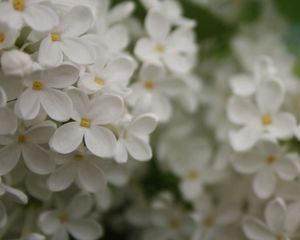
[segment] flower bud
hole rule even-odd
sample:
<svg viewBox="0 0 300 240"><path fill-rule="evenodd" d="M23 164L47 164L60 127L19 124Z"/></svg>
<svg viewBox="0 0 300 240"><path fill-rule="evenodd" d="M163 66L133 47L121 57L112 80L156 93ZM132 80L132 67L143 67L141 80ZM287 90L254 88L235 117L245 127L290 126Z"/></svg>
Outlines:
<svg viewBox="0 0 300 240"><path fill-rule="evenodd" d="M33 62L29 54L23 52L19 50L14 49L9 51L5 51L2 55L1 60L1 66L3 71L5 75L8 75L23 76L30 73L32 71L33 63Z"/></svg>

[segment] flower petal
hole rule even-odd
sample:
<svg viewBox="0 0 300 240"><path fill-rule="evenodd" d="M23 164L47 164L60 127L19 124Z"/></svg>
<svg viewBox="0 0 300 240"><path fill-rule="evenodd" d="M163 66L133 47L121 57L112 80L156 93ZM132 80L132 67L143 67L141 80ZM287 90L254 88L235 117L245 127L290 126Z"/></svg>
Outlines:
<svg viewBox="0 0 300 240"><path fill-rule="evenodd" d="M104 189L106 185L106 181L102 171L99 167L95 165L88 162L87 162L80 164L78 171L78 177L81 184L84 189L89 192L96 192Z"/></svg>
<svg viewBox="0 0 300 240"><path fill-rule="evenodd" d="M102 157L112 157L116 142L116 141L115 137L111 131L103 127L97 126L92 126L85 134L85 142L87 147L91 152L97 156Z"/></svg>
<svg viewBox="0 0 300 240"><path fill-rule="evenodd" d="M10 144L0 149L0 176L4 175L11 171L13 169L14 169L18 162L20 158L21 154L21 150L17 144Z"/></svg>
<svg viewBox="0 0 300 240"><path fill-rule="evenodd" d="M67 226L68 231L72 234L71 235L77 239L92 240L98 239L99 238L103 235L103 231L100 225L94 221L92 220L81 219L79 220L75 220L69 223Z"/></svg>
<svg viewBox="0 0 300 240"><path fill-rule="evenodd" d="M240 96L244 96L244 97L252 95L255 91L255 83L253 78L248 75L244 74L240 74L235 76L231 79L230 80L230 85L232 90L234 94Z"/></svg>
<svg viewBox="0 0 300 240"><path fill-rule="evenodd" d="M50 121L45 121L35 125L26 131L26 137L29 141L34 143L37 144L48 144L49 140L54 133L54 132L56 129L56 124Z"/></svg>
<svg viewBox="0 0 300 240"><path fill-rule="evenodd" d="M88 94L87 96L84 92L77 89L70 89L72 90L68 90L67 93L71 99L73 104L72 119L79 121L83 118L86 117L90 104Z"/></svg>
<svg viewBox="0 0 300 240"><path fill-rule="evenodd" d="M65 121L69 119L71 115L72 106L72 102L68 95L60 90L52 89L48 89L43 91L43 94L41 98L41 103L43 107L43 108L50 118L51 118L57 121Z"/></svg>
<svg viewBox="0 0 300 240"><path fill-rule="evenodd" d="M114 95L103 95L94 99L91 103L89 115L90 119L92 119L92 123L98 125L98 124L103 125L114 122L115 121L119 119L123 113L124 109L124 104L122 98L119 97Z"/></svg>
<svg viewBox="0 0 300 240"><path fill-rule="evenodd" d="M274 236L275 237L265 224L259 220L253 217L246 217L243 221L243 229L247 237L251 240L274 240Z"/></svg>
<svg viewBox="0 0 300 240"><path fill-rule="evenodd" d="M2 108L0 106L0 123L1 121L0 128L0 135L3 135L12 134L17 130L18 124L18 120L16 116L13 111L9 108L8 107Z"/></svg>
<svg viewBox="0 0 300 240"><path fill-rule="evenodd" d="M293 180L297 175L298 173L297 168L293 162L289 159L286 158L279 160L278 164L277 162L275 167L277 172L277 173L281 179L289 181Z"/></svg>
<svg viewBox="0 0 300 240"><path fill-rule="evenodd" d="M135 159L141 161L146 161L151 159L152 157L152 150L149 144L150 143L148 143L142 139L136 137L132 135L131 135L126 138L125 144L128 151L131 156Z"/></svg>
<svg viewBox="0 0 300 240"><path fill-rule="evenodd" d="M259 108L262 114L271 114L276 113L279 109L283 102L284 94L284 90L282 84L277 81L269 80L261 82L261 83L258 88L256 96L256 100Z"/></svg>
<svg viewBox="0 0 300 240"><path fill-rule="evenodd" d="M278 198L268 204L266 208L265 215L266 221L271 230L276 233L281 232L283 232L285 229L286 212L286 208L285 204L282 199L278 199Z"/></svg>
<svg viewBox="0 0 300 240"><path fill-rule="evenodd" d="M133 61L128 58L124 57L119 57L121 58L117 58L107 65L106 69L104 74L112 81L120 81L125 84L124 85L128 83L129 79L132 75L134 70L134 66Z"/></svg>
<svg viewBox="0 0 300 240"><path fill-rule="evenodd" d="M39 32L45 32L50 30L59 23L59 19L57 14L49 7L45 5L41 4L32 4L25 8L25 10L23 16L26 23L33 29Z"/></svg>
<svg viewBox="0 0 300 240"><path fill-rule="evenodd" d="M38 54L38 61L43 65L51 67L56 67L61 65L63 61L63 53L61 47L61 43L59 42L53 42L50 37L49 35L48 37L43 40L41 42Z"/></svg>
<svg viewBox="0 0 300 240"><path fill-rule="evenodd" d="M119 163L126 163L128 158L128 154L124 144L122 140L118 140L116 143L116 145L114 155L115 160Z"/></svg>
<svg viewBox="0 0 300 240"><path fill-rule="evenodd" d="M27 143L22 146L22 150L24 161L26 165L32 172L43 175L49 173L53 170L55 165L53 159L52 159L47 151L38 145L30 143Z"/></svg>
<svg viewBox="0 0 300 240"><path fill-rule="evenodd" d="M64 154L69 153L73 151L79 146L82 141L84 133L83 129L81 128L77 122L72 122L63 125L56 130L53 136L50 141L50 146L56 151Z"/></svg>
<svg viewBox="0 0 300 240"><path fill-rule="evenodd" d="M50 190L55 192L64 190L70 186L74 180L76 176L76 170L72 164L68 164L64 165L55 170L50 176L48 180L48 185Z"/></svg>
<svg viewBox="0 0 300 240"><path fill-rule="evenodd" d="M276 178L271 168L266 167L266 168L256 174L254 178L253 185L254 190L258 197L265 199L271 196L273 193L275 189L276 185Z"/></svg>
<svg viewBox="0 0 300 240"><path fill-rule="evenodd" d="M66 209L66 213L69 214L67 215L73 218L80 218L87 214L91 209L93 205L93 202L91 196L88 194L81 193L77 195L76 195L69 204Z"/></svg>
<svg viewBox="0 0 300 240"><path fill-rule="evenodd" d="M155 51L156 45L151 39L143 38L139 40L135 46L134 52L137 57L141 60L146 62L150 62L158 64L160 64L160 55Z"/></svg>
<svg viewBox="0 0 300 240"><path fill-rule="evenodd" d="M261 169L264 165L264 160L262 156L258 153L255 151L248 151L250 152L242 153L236 153L233 158L233 163L234 169L241 173L246 174L251 174L256 172Z"/></svg>
<svg viewBox="0 0 300 240"><path fill-rule="evenodd" d="M155 115L151 114L142 114L133 120L128 129L129 132L133 134L139 136L144 136L148 135L154 131L157 126L157 119Z"/></svg>
<svg viewBox="0 0 300 240"><path fill-rule="evenodd" d="M297 126L296 120L294 116L292 114L288 113L278 113L280 114L276 114L272 119L273 122L272 123L268 128L268 129L272 135L273 135L277 138L283 139L287 139L291 138L294 134L295 130Z"/></svg>
<svg viewBox="0 0 300 240"><path fill-rule="evenodd" d="M23 92L17 101L17 103L15 107L15 111L18 115L18 112L21 116L20 117L26 120L30 120L36 117L38 114L40 110L40 93L39 93L28 88Z"/></svg>
<svg viewBox="0 0 300 240"><path fill-rule="evenodd" d="M165 40L171 29L171 25L167 18L159 12L154 11L150 11L147 16L145 20L145 27L149 35L155 40L160 42Z"/></svg>
<svg viewBox="0 0 300 240"><path fill-rule="evenodd" d="M113 25L105 34L105 41L108 45L110 49L116 52L118 52L126 48L129 42L129 37L127 29L123 25L117 24L115 25Z"/></svg>
<svg viewBox="0 0 300 240"><path fill-rule="evenodd" d="M60 224L58 217L58 212L56 211L49 211L42 213L39 217L39 226L43 232L43 233L47 234L51 234L55 233L58 229Z"/></svg>

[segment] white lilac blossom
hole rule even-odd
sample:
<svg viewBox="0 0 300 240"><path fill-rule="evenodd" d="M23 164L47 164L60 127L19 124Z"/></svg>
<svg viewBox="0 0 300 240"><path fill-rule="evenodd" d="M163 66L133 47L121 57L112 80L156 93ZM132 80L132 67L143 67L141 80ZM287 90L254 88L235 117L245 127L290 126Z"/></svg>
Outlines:
<svg viewBox="0 0 300 240"><path fill-rule="evenodd" d="M200 8L191 1L165 0L112 1L106 0L0 0L0 238L26 240L97 240L101 239L180 240L296 240L300 238L300 150L299 101L300 89L298 61L285 47L287 25L268 0L259 1L263 9L261 18L242 24L237 20L221 24L220 14L243 19L243 7L251 8L252 0L249 6L229 0L208 2ZM225 45L228 51L216 52ZM210 24L221 27L215 31ZM207 5L213 12L207 14Z"/></svg>

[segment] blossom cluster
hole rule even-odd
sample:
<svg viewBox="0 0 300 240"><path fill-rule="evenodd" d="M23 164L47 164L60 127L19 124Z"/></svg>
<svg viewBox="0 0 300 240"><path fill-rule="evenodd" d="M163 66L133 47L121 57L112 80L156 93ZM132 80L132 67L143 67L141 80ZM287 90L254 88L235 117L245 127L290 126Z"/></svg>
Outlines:
<svg viewBox="0 0 300 240"><path fill-rule="evenodd" d="M184 16L185 11L178 0L111 1L102 0L0 0L0 238L27 240L90 240L119 238L149 240L300 240L300 190L299 186L300 168L299 143L300 139L299 80L294 71L295 59L286 49L281 37L286 28L285 23L272 8L269 0L263 0L263 13L256 23L239 29L230 43L232 52L222 57L204 57L196 39L197 21ZM190 0L231 21L238 15L242 2Z"/></svg>

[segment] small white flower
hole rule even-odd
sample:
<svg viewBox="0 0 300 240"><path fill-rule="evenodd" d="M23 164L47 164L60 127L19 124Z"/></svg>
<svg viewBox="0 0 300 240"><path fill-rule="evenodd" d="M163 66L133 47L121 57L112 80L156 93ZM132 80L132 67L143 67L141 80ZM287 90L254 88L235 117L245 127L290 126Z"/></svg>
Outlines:
<svg viewBox="0 0 300 240"><path fill-rule="evenodd" d="M146 98L147 104L149 106L143 106L146 112L152 112L158 117L160 122L166 122L170 119L172 111L172 107L170 97L173 97L179 94L182 89L185 88L184 82L177 78L173 78L166 76L166 72L162 66L155 64L144 64L140 71L139 76L139 80L131 86L132 91L132 95L130 95L128 100L132 105L141 104L141 99Z"/></svg>
<svg viewBox="0 0 300 240"><path fill-rule="evenodd" d="M55 12L49 5L45 4L43 0L38 1L34 0L11 0L7 1L2 1L0 4L0 20L5 22L13 28L17 29L21 29L24 25L28 25L34 30L42 32L50 30L53 27L58 24L58 20L59 20L58 16Z"/></svg>
<svg viewBox="0 0 300 240"><path fill-rule="evenodd" d="M119 137L117 141L115 153L115 158L117 162L122 163L127 162L128 153L135 159L140 161L144 161L152 159L152 150L150 146L148 138L149 138L149 134L153 132L157 125L157 121L155 115L149 114L143 114L132 119L128 122L124 122L119 134Z"/></svg>
<svg viewBox="0 0 300 240"><path fill-rule="evenodd" d="M70 99L67 94L58 89L61 89L69 87L77 81L79 75L79 71L74 67L70 65L65 65L48 70L34 72L29 76L24 78L24 84L27 88L20 96L17 101L15 108L16 113L22 118L26 120L30 120L34 118L39 114L40 110L41 105L51 119L59 121L64 121L69 119L71 115L72 107L72 103Z"/></svg>
<svg viewBox="0 0 300 240"><path fill-rule="evenodd" d="M93 155L80 151L73 151L75 152L65 155L57 155L56 160L59 166L50 176L48 180L48 185L51 191L60 191L64 190L70 186L76 179L80 186L85 190L91 192L96 192L104 189L106 185L106 181L98 162L101 160Z"/></svg>
<svg viewBox="0 0 300 240"><path fill-rule="evenodd" d="M103 126L118 120L122 114L124 109L124 105L123 101L120 97L113 95L102 95L90 101L87 95L78 90L67 91L73 102L73 112L71 118L76 121L67 123L58 128L50 142L51 147L56 151L63 154L72 152L80 145L83 139L88 149L94 154L101 157L112 157L115 146L116 139L111 130Z"/></svg>
<svg viewBox="0 0 300 240"><path fill-rule="evenodd" d="M76 239L81 240L97 240L103 235L103 231L101 226L94 220L90 218L85 217L90 211L92 207L92 200L90 196L85 194L79 194L74 197L66 208L58 210L48 211L41 214L39 218L39 225L43 232L48 235L52 235L52 239L67 240L69 239L68 232Z"/></svg>
<svg viewBox="0 0 300 240"><path fill-rule="evenodd" d="M80 38L80 36L87 32L93 22L93 17L91 11L86 7L80 6L76 6L64 15L59 25L52 29L45 39L42 40L39 51L38 59L41 64L54 67L61 65L64 59L64 56L71 61L78 64L90 64L94 62L94 54L91 47L89 46L87 42Z"/></svg>
<svg viewBox="0 0 300 240"><path fill-rule="evenodd" d="M89 71L81 75L79 84L89 91L93 93L100 91L105 93L109 92L121 94L128 92L129 90L127 86L132 75L134 70L134 65L132 61L128 58L124 57L120 57L115 59L111 61L100 56L97 60L95 64L89 67L88 66Z"/></svg>
<svg viewBox="0 0 300 240"><path fill-rule="evenodd" d="M10 28L7 23L0 21L0 50L5 49L13 46L19 34L19 31L14 29Z"/></svg>
<svg viewBox="0 0 300 240"><path fill-rule="evenodd" d="M284 100L284 90L282 85L277 81L263 81L258 88L255 96L256 106L248 99L236 96L230 98L227 111L230 121L238 125L242 126L240 129L230 132L230 142L235 151L245 151L250 149L260 139L267 137L275 140L280 139L288 139L292 137L296 128L296 119L292 114L284 112L278 112Z"/></svg>
<svg viewBox="0 0 300 240"><path fill-rule="evenodd" d="M243 229L247 237L251 240L286 240L293 239L293 235L298 227L299 221L299 217L295 215L295 211L298 212L299 210L299 205L294 205L286 206L285 202L282 199L278 198L270 202L269 202L265 210L265 219L266 223L254 217L246 217L243 221Z"/></svg>
<svg viewBox="0 0 300 240"><path fill-rule="evenodd" d="M267 198L271 196L274 192L276 188L277 178L289 181L293 180L297 175L297 169L295 165L292 160L288 157L278 145L272 142L268 141L260 141L255 148L247 152L241 153L236 153L234 156L234 168L239 172L245 174L251 174L255 173L253 182L253 186L254 190L258 197L263 198Z"/></svg>
<svg viewBox="0 0 300 240"><path fill-rule="evenodd" d="M150 11L146 18L145 23L145 27L151 38L143 38L138 41L135 47L135 54L143 61L147 62L162 63L166 65L171 71L178 73L186 73L193 67L194 63L194 56L196 52L196 47L195 47L193 34L191 30L186 28L181 28L174 30L176 31L171 32L171 24L169 20L165 18L163 14L156 11Z"/></svg>
<svg viewBox="0 0 300 240"><path fill-rule="evenodd" d="M32 172L43 175L49 173L53 170L54 166L54 162L51 158L47 150L39 145L48 144L50 137L54 132L57 126L52 122L46 121L31 127L25 131L18 130L14 135L6 135L0 137L0 145L5 145L0 150L0 175L4 175L13 170L22 156L26 165Z"/></svg>

